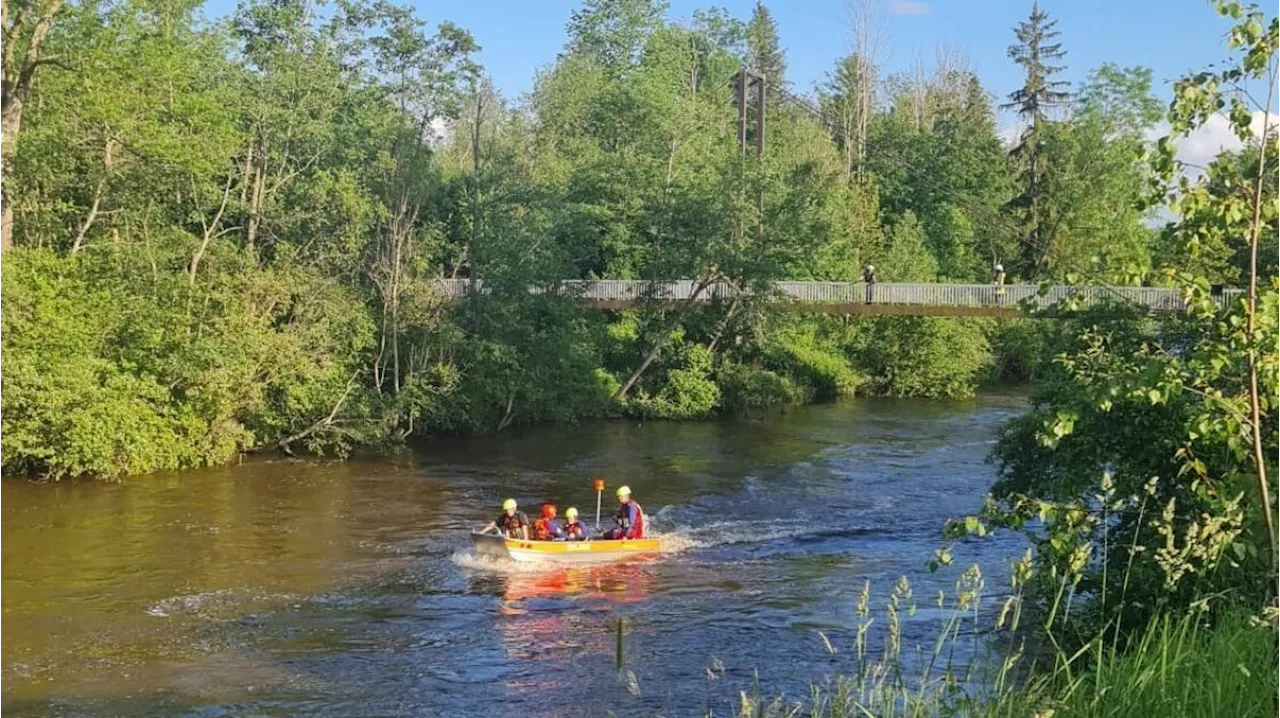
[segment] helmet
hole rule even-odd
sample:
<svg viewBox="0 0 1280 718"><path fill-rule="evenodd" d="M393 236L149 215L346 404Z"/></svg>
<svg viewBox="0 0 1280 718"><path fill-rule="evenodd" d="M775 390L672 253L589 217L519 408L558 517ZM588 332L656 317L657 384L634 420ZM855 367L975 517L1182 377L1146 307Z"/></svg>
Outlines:
<svg viewBox="0 0 1280 718"><path fill-rule="evenodd" d="M543 518L551 518L556 516L557 510L556 506L550 503L542 504L542 514Z"/></svg>
<svg viewBox="0 0 1280 718"><path fill-rule="evenodd" d="M619 487L616 491L616 496L620 499L626 496L630 496L631 492L630 488L625 485Z"/></svg>
<svg viewBox="0 0 1280 718"><path fill-rule="evenodd" d="M502 502L502 507L504 511L508 511L517 509L518 504L514 498L509 498Z"/></svg>
<svg viewBox="0 0 1280 718"><path fill-rule="evenodd" d="M874 271L875 267L874 266L869 264L866 268L869 270Z"/></svg>
<svg viewBox="0 0 1280 718"><path fill-rule="evenodd" d="M1004 269L1002 264L997 263L995 266L995 270L999 271L1003 271Z"/></svg>
<svg viewBox="0 0 1280 718"><path fill-rule="evenodd" d="M578 514L578 510L573 507L569 507L565 512L565 517L571 521L577 518Z"/></svg>

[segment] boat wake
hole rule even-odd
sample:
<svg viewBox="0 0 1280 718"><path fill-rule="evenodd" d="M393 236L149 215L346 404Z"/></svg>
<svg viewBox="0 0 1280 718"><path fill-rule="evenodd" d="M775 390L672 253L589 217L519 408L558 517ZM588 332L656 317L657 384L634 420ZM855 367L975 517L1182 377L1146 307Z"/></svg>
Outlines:
<svg viewBox="0 0 1280 718"><path fill-rule="evenodd" d="M741 544L763 544L788 540L801 542L835 538L843 538L867 535L877 533L874 529L850 527L838 528L815 526L809 521L795 519L764 522L752 521L726 521L697 526L677 526L667 530L655 529L654 535L662 539L662 553L679 553L691 550Z"/></svg>
<svg viewBox="0 0 1280 718"><path fill-rule="evenodd" d="M564 567L551 562L529 562L515 561L508 558L478 555L468 550L461 550L452 554L450 560L459 567L471 571L511 575L516 574L536 574L553 572Z"/></svg>

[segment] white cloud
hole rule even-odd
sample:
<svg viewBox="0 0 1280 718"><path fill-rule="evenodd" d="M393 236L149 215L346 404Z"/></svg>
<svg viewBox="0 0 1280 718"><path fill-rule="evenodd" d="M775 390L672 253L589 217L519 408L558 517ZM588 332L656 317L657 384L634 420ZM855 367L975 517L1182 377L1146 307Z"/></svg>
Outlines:
<svg viewBox="0 0 1280 718"><path fill-rule="evenodd" d="M1011 149L1018 141L1021 136L1023 129L1023 124L1014 124L1001 127L996 131L999 138L1006 150Z"/></svg>
<svg viewBox="0 0 1280 718"><path fill-rule="evenodd" d="M1234 132L1228 119L1222 115L1214 114L1209 117L1205 124L1185 136L1175 138L1174 143L1177 148L1177 159L1188 165L1193 174L1197 173L1209 164L1220 152L1240 150L1243 144ZM1264 112L1256 111L1252 115L1251 128L1256 136L1260 136L1263 130ZM1153 139L1166 135L1169 130L1167 123L1163 123L1153 131ZM1271 113L1269 126L1274 129L1280 121L1280 116Z"/></svg>
<svg viewBox="0 0 1280 718"><path fill-rule="evenodd" d="M915 0L892 0L890 3L890 9L893 14L904 16L919 16L931 14L931 8L929 4Z"/></svg>

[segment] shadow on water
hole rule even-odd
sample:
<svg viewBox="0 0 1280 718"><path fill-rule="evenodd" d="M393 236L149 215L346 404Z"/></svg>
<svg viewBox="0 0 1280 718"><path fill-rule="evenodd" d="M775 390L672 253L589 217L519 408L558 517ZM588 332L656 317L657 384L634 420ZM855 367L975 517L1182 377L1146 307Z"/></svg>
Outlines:
<svg viewBox="0 0 1280 718"><path fill-rule="evenodd" d="M495 437L433 441L397 455L342 463L275 461L184 474L141 477L122 484L3 484L3 710L10 715L357 715L496 714L515 709L535 715L598 715L605 709L676 714L725 709L758 669L767 691L803 694L809 681L849 666L858 592L867 580L881 605L899 575L909 575L922 606L955 582L957 572L925 572L944 519L978 508L994 476L983 460L998 423L1021 409L1017 395L994 395L963 403L861 400L804 408L761 422L603 424L526 429ZM491 518L500 499L511 494L528 507L547 499L594 514L590 478L632 485L668 550L654 561L567 569L521 566L471 557L466 532ZM957 563L981 562L993 587L1017 543L1000 540L959 546ZM904 645L931 643L942 617L923 609L904 623ZM626 663L635 681L620 680L615 658L618 619L626 619ZM826 651L819 632L839 650Z"/></svg>

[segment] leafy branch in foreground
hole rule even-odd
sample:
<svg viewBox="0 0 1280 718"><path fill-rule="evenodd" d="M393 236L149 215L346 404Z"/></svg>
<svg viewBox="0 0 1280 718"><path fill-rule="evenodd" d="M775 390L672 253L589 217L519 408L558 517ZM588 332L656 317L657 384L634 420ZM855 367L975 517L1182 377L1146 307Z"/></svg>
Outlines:
<svg viewBox="0 0 1280 718"><path fill-rule="evenodd" d="M1178 82L1169 115L1174 135L1161 141L1153 163L1163 196L1178 216L1163 232L1185 256L1196 257L1204 247L1223 246L1248 258L1249 291L1244 298L1223 304L1209 279L1170 268L1163 275L1183 288L1188 312L1160 322L1142 317L1086 322L1059 354L1034 391L1031 412L1006 426L993 453L1001 478L983 514L954 524L949 535L981 534L999 526L1024 530L1036 544L1036 562L1049 576L1073 575L1070 592L1087 598L1086 615L1119 633L1144 625L1153 608L1179 610L1224 598L1259 606L1274 598L1276 536L1273 522L1277 451L1278 277L1260 274L1258 237L1274 231L1278 203L1274 182L1277 139L1267 118L1258 136L1239 84L1263 79L1274 87L1280 30L1256 8L1218 1L1218 12L1237 20L1229 36L1231 48L1239 51L1235 64L1220 72L1195 74ZM1190 132L1224 109L1232 126L1257 161L1235 165L1252 172L1187 176L1173 157L1173 137ZM1040 603L1052 603L1052 581L1041 589ZM1125 536L1126 555L1112 537Z"/></svg>

